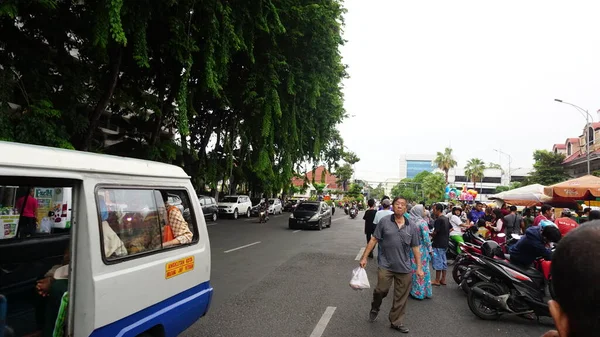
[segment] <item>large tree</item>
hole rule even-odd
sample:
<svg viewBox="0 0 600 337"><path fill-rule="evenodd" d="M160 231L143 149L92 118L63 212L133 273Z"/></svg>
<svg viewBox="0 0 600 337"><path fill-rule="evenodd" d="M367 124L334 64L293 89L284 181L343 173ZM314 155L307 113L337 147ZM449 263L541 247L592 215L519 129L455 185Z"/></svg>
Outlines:
<svg viewBox="0 0 600 337"><path fill-rule="evenodd" d="M452 152L452 148L445 148L444 152L437 152L436 159L435 157L434 162L438 168L444 172L445 178L445 183L448 184L448 176L450 169L456 167L457 163L453 156Z"/></svg>
<svg viewBox="0 0 600 337"><path fill-rule="evenodd" d="M525 184L534 184L536 183L544 185L550 185L561 182L568 179L569 177L566 173L562 164L565 158L563 154L553 152L545 150L536 150L533 154L534 163L533 166L534 170L526 179Z"/></svg>
<svg viewBox="0 0 600 337"><path fill-rule="evenodd" d="M158 160L182 166L193 178L197 189L211 188L215 191L218 183L240 189L273 192L287 187L294 171L299 171L298 164L306 162L336 162L342 158L342 142L336 127L345 116L341 80L347 76L339 50L344 41L341 36L344 9L339 0L283 1L262 0L252 1L132 1L110 0L70 1L33 1L5 0L0 8L0 139ZM100 127L113 129L112 136Z"/></svg>
<svg viewBox="0 0 600 337"><path fill-rule="evenodd" d="M476 183L481 182L484 176L484 171L486 167L485 163L481 159L477 158L474 158L469 160L464 168L466 176L474 183L474 189L476 189Z"/></svg>
<svg viewBox="0 0 600 337"><path fill-rule="evenodd" d="M444 191L446 184L443 173L438 173L428 175L424 178L422 187L424 195L428 203L438 202L442 200L444 195Z"/></svg>

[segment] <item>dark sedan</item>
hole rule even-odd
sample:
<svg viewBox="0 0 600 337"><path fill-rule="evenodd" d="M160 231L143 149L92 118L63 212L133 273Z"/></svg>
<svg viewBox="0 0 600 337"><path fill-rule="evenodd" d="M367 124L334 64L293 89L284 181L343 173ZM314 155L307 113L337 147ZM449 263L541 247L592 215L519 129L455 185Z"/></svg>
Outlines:
<svg viewBox="0 0 600 337"><path fill-rule="evenodd" d="M323 202L313 201L315 202L308 201L304 202L298 203L289 219L289 229L304 228L316 228L320 230L326 227L331 227L331 211L329 206Z"/></svg>

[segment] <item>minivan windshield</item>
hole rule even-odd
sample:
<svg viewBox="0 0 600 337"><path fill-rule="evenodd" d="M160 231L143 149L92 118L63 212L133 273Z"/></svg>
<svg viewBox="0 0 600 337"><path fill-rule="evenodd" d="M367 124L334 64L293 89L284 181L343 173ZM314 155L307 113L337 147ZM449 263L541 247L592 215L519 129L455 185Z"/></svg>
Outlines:
<svg viewBox="0 0 600 337"><path fill-rule="evenodd" d="M236 197L225 197L220 201L223 203L237 203L238 198Z"/></svg>
<svg viewBox="0 0 600 337"><path fill-rule="evenodd" d="M318 204L306 203L301 203L296 207L296 211L311 211L315 212L318 211L319 207L319 205Z"/></svg>

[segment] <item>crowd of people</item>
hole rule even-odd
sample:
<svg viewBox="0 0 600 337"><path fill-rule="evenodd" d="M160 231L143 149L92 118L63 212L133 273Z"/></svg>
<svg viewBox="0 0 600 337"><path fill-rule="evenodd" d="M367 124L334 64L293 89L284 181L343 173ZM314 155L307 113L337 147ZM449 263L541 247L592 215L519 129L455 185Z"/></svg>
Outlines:
<svg viewBox="0 0 600 337"><path fill-rule="evenodd" d="M575 221L572 210L563 209L560 217L555 217L554 207L543 204L538 214L535 207L518 212L515 206L504 205L496 207L475 202L474 206L436 203L428 207L420 204L410 203L403 197L384 197L378 210L374 200L368 200L368 208L363 217L365 224L364 230L367 244L359 265L364 268L373 256L373 250L377 249L378 273L369 315L372 322L377 318L382 302L394 282L393 304L389 315L390 327L405 334L410 331L403 323L408 296L418 300L430 299L433 295L433 287L445 286L448 263L446 258L450 240L462 243L464 230L477 227L477 234L500 243L513 234L521 235L519 241L510 248L511 263L528 266L539 256L554 260L552 267L556 297L548 303L557 328L543 336L577 337L594 335L600 326L600 308L593 301L593 295L600 294L600 288L595 283L600 275L600 250L596 248L600 242L600 220L600 212L587 209ZM579 287L569 287L569 279L576 277ZM583 253L578 251L579 244L590 248ZM554 254L549 247L560 241ZM591 259L587 260L581 259L582 254ZM579 307L573 299L580 301ZM435 277L431 273L432 268L435 272ZM587 221L586 225L579 224Z"/></svg>

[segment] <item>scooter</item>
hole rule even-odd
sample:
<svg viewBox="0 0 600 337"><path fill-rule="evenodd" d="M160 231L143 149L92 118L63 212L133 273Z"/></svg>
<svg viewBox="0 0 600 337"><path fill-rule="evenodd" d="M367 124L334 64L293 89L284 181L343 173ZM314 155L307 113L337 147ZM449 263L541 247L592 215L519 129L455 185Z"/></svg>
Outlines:
<svg viewBox="0 0 600 337"><path fill-rule="evenodd" d="M357 210L356 208L352 208L349 210L350 218L354 219L355 217L356 219L357 214Z"/></svg>
<svg viewBox="0 0 600 337"><path fill-rule="evenodd" d="M344 209L345 214L348 215L349 213L349 207L347 206L345 206Z"/></svg>
<svg viewBox="0 0 600 337"><path fill-rule="evenodd" d="M468 294L468 304L471 311L478 317L485 320L494 320L503 315L516 315L520 316L534 314L538 317L545 316L550 316L548 305L545 299L545 278L543 273L532 267L527 268L514 265L502 260L481 256L478 261L482 268L484 281L476 283Z"/></svg>
<svg viewBox="0 0 600 337"><path fill-rule="evenodd" d="M261 210L259 214L259 223L266 223L268 220L267 210Z"/></svg>

